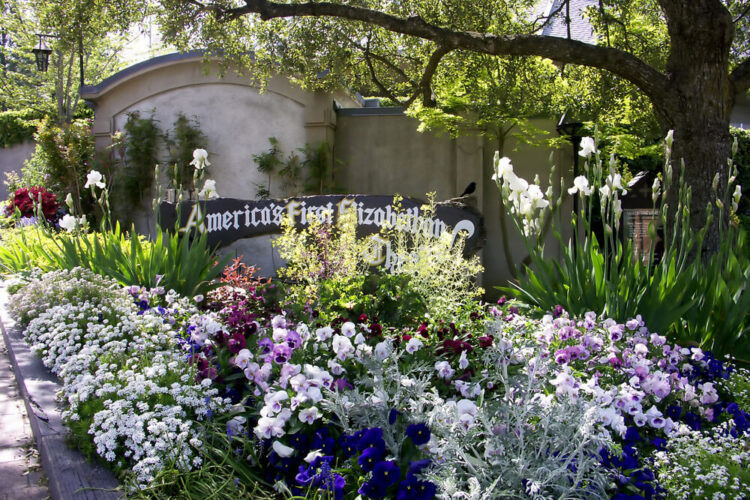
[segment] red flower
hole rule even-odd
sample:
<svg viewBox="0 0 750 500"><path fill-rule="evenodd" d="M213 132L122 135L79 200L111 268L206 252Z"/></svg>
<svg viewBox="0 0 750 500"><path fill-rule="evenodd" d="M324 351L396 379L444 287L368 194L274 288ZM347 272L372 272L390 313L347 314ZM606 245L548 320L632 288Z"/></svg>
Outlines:
<svg viewBox="0 0 750 500"><path fill-rule="evenodd" d="M489 347L493 344L494 338L490 335L486 336L483 336L479 338L480 343L480 347L485 348Z"/></svg>
<svg viewBox="0 0 750 500"><path fill-rule="evenodd" d="M464 351L471 352L473 349L471 345L467 342L458 340L445 339L437 352L439 354L449 354L451 350L455 354L459 354Z"/></svg>
<svg viewBox="0 0 750 500"><path fill-rule="evenodd" d="M12 215L17 207L22 217L30 217L35 215L34 206L39 200L41 195L41 206L43 214L48 221L53 222L60 204L56 200L55 195L51 193L42 187L35 186L30 188L20 188L16 190L5 210L6 215Z"/></svg>

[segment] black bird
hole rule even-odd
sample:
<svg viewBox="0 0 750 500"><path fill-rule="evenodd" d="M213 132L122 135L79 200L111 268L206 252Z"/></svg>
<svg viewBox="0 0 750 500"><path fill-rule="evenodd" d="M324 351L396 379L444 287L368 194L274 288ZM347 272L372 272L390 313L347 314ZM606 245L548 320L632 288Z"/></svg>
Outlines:
<svg viewBox="0 0 750 500"><path fill-rule="evenodd" d="M463 197L474 193L476 189L476 182L472 182L467 185L467 186L463 192L459 197Z"/></svg>

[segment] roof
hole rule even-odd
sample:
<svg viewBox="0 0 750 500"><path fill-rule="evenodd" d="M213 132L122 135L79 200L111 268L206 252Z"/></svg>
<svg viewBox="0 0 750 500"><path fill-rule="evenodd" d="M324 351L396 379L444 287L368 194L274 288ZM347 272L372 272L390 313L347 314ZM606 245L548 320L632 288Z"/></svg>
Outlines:
<svg viewBox="0 0 750 500"><path fill-rule="evenodd" d="M597 6L597 0L570 0L569 6L570 18L570 35L572 39L587 43L595 43L596 38L591 25L586 18L585 14L588 7ZM548 36L568 38L568 28L566 20L566 16L568 8L564 6L565 0L552 0L547 15L557 12L551 19L543 29L542 34Z"/></svg>

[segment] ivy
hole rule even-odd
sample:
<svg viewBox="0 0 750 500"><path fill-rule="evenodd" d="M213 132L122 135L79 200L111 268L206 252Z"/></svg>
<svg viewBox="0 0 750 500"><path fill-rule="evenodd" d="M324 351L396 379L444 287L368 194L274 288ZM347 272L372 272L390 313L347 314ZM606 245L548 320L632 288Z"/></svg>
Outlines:
<svg viewBox="0 0 750 500"><path fill-rule="evenodd" d="M25 142L30 141L34 139L34 135L37 131L38 121L43 117L39 112L29 109L14 111L6 111L0 112L0 147L7 148Z"/></svg>

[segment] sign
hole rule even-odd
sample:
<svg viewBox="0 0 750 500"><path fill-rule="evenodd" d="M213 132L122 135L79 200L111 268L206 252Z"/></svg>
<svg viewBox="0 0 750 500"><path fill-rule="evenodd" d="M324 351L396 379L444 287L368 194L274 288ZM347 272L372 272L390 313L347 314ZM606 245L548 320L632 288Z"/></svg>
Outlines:
<svg viewBox="0 0 750 500"><path fill-rule="evenodd" d="M183 201L180 207L180 231L187 232L194 230L208 234L208 243L213 246L225 246L241 238L280 233L282 220L287 217L294 221L296 228L304 228L312 217L328 223L334 223L339 215L353 209L357 216L357 234L361 237L370 236L377 245L372 246L370 261L374 264L387 264L388 244L377 235L383 227L396 228L415 234L420 231L436 239L445 231L450 231L454 240L462 232L465 236L465 254L473 254L483 245L484 233L481 214L474 208L462 203L454 202L437 203L434 215L422 211L423 202L412 198L400 198L399 209L394 209L394 196L366 195L320 195L274 200L245 200L226 198L203 201ZM177 204L162 202L160 206L161 227L174 228L177 221Z"/></svg>

